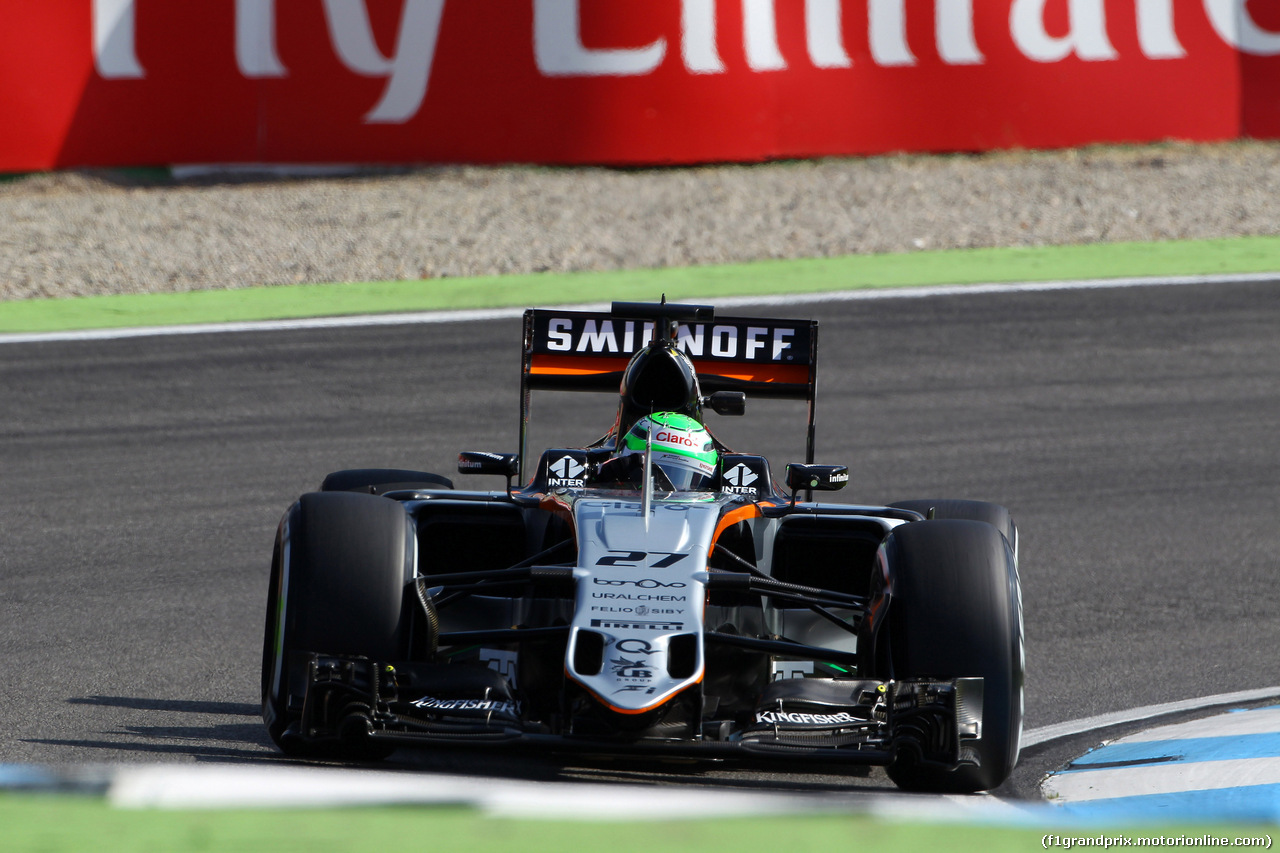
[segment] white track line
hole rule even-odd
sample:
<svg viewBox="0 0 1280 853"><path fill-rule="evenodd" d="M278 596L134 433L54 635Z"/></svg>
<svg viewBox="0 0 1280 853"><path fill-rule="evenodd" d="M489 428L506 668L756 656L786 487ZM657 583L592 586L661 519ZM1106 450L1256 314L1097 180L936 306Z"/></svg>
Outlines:
<svg viewBox="0 0 1280 853"><path fill-rule="evenodd" d="M985 284L884 288L763 296L745 296L705 299L720 308L791 306L816 303L952 296L966 296L1057 291L1195 285L1217 285L1277 281L1280 277L1278 273L1265 273L1171 277L1145 277L1055 281L1012 284L989 283ZM443 323L514 319L523 316L523 307L451 311L436 311L166 326L116 328L34 333L0 333L0 344L89 341L172 335L233 333ZM607 302L566 306L547 306L576 310L608 310Z"/></svg>
<svg viewBox="0 0 1280 853"><path fill-rule="evenodd" d="M731 791L719 789L533 781L409 772L308 767L271 767L236 765L155 765L119 767L107 796L113 806L129 808L283 808L418 804L469 806L502 815L584 820L625 820L637 817L698 818L738 815L776 815L838 808L833 799L768 792Z"/></svg>
<svg viewBox="0 0 1280 853"><path fill-rule="evenodd" d="M385 805L421 805L473 807L495 816L590 821L709 819L742 816L864 813L886 820L1022 823L1035 818L1036 808L1004 802L989 796L922 797L891 792L854 796L838 793L798 793L735 790L695 786L668 786L532 781L400 771L358 770L323 767L226 765L151 765L118 767L106 797L112 806L124 808L199 809L314 808Z"/></svg>
<svg viewBox="0 0 1280 853"><path fill-rule="evenodd" d="M1280 707L1263 707L1246 712L1219 714L1192 721L1164 725L1138 733L1126 735L1119 740L1126 744L1144 743L1201 738L1214 738L1280 734Z"/></svg>
<svg viewBox="0 0 1280 853"><path fill-rule="evenodd" d="M184 325L77 330L58 332L0 334L0 344L110 340L154 336L233 333L443 323L451 323L505 319L519 319L524 309L507 309L497 309L344 316Z"/></svg>
<svg viewBox="0 0 1280 853"><path fill-rule="evenodd" d="M1117 725L1138 722L1169 714L1202 710L1229 705L1253 702L1280 697L1280 686L1221 694L1115 712L1038 728L1024 732L1022 743L1024 748L1059 739L1083 734Z"/></svg>

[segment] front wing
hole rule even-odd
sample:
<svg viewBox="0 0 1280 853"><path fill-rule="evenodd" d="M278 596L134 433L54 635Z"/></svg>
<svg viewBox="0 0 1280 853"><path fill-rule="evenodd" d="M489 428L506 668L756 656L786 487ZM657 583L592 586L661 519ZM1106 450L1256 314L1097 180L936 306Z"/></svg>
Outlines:
<svg viewBox="0 0 1280 853"><path fill-rule="evenodd" d="M370 746L523 746L559 752L722 759L797 759L805 761L884 765L903 757L948 769L976 761L974 748L981 737L982 679L876 681L849 679L795 679L795 686L780 681L750 717L704 722L697 735L677 737L624 731L574 731L571 725L556 731L545 722L525 720L521 701L498 674L478 666L377 662L362 658L307 654L294 663L306 669L300 721L286 734L300 747L345 747L355 755Z"/></svg>

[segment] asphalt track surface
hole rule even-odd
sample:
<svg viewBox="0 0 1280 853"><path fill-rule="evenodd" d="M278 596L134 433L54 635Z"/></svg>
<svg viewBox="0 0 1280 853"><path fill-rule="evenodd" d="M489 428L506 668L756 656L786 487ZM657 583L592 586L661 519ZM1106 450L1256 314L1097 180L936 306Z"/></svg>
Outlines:
<svg viewBox="0 0 1280 853"><path fill-rule="evenodd" d="M269 557L276 523L290 502L336 468L394 465L450 473L459 449L515 450L520 321L475 323L12 344L0 348L0 763L281 762L258 719L258 673ZM935 297L820 304L734 313L819 318L821 324L818 461L850 464L853 482L837 499L876 503L912 497L970 497L1005 503L1019 523L1028 649L1027 726L1035 727L1143 705L1280 684L1280 325L1280 285L1251 283ZM619 779L806 790L888 785L882 773L811 774L599 764L568 768L551 759L459 753L402 755L390 765L544 779ZM769 453L775 466L800 459L802 410L749 404L748 418L712 422L731 445ZM570 399L534 400L547 442L584 442L608 426L610 404L587 416Z"/></svg>

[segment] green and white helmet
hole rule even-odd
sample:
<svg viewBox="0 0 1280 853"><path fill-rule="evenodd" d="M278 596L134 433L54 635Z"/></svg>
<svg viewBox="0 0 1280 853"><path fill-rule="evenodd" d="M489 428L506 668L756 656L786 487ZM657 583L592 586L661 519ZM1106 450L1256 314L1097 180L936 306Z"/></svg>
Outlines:
<svg viewBox="0 0 1280 853"><path fill-rule="evenodd" d="M666 476L676 490L698 490L710 488L715 475L718 459L714 440L705 428L695 419L679 413L664 412L653 414L638 420L624 436L619 452L620 457L645 453L647 446L651 446L651 460Z"/></svg>

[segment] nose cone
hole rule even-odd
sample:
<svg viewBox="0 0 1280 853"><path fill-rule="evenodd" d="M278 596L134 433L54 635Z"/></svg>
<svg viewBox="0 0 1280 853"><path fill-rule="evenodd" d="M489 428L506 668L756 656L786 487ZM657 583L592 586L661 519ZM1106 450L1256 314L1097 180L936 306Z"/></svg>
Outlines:
<svg viewBox="0 0 1280 853"><path fill-rule="evenodd" d="M675 412L687 415L701 422L700 389L695 368L691 360L669 342L658 342L641 349L631 360L623 375L620 390L622 410L619 436L639 418L655 412Z"/></svg>

